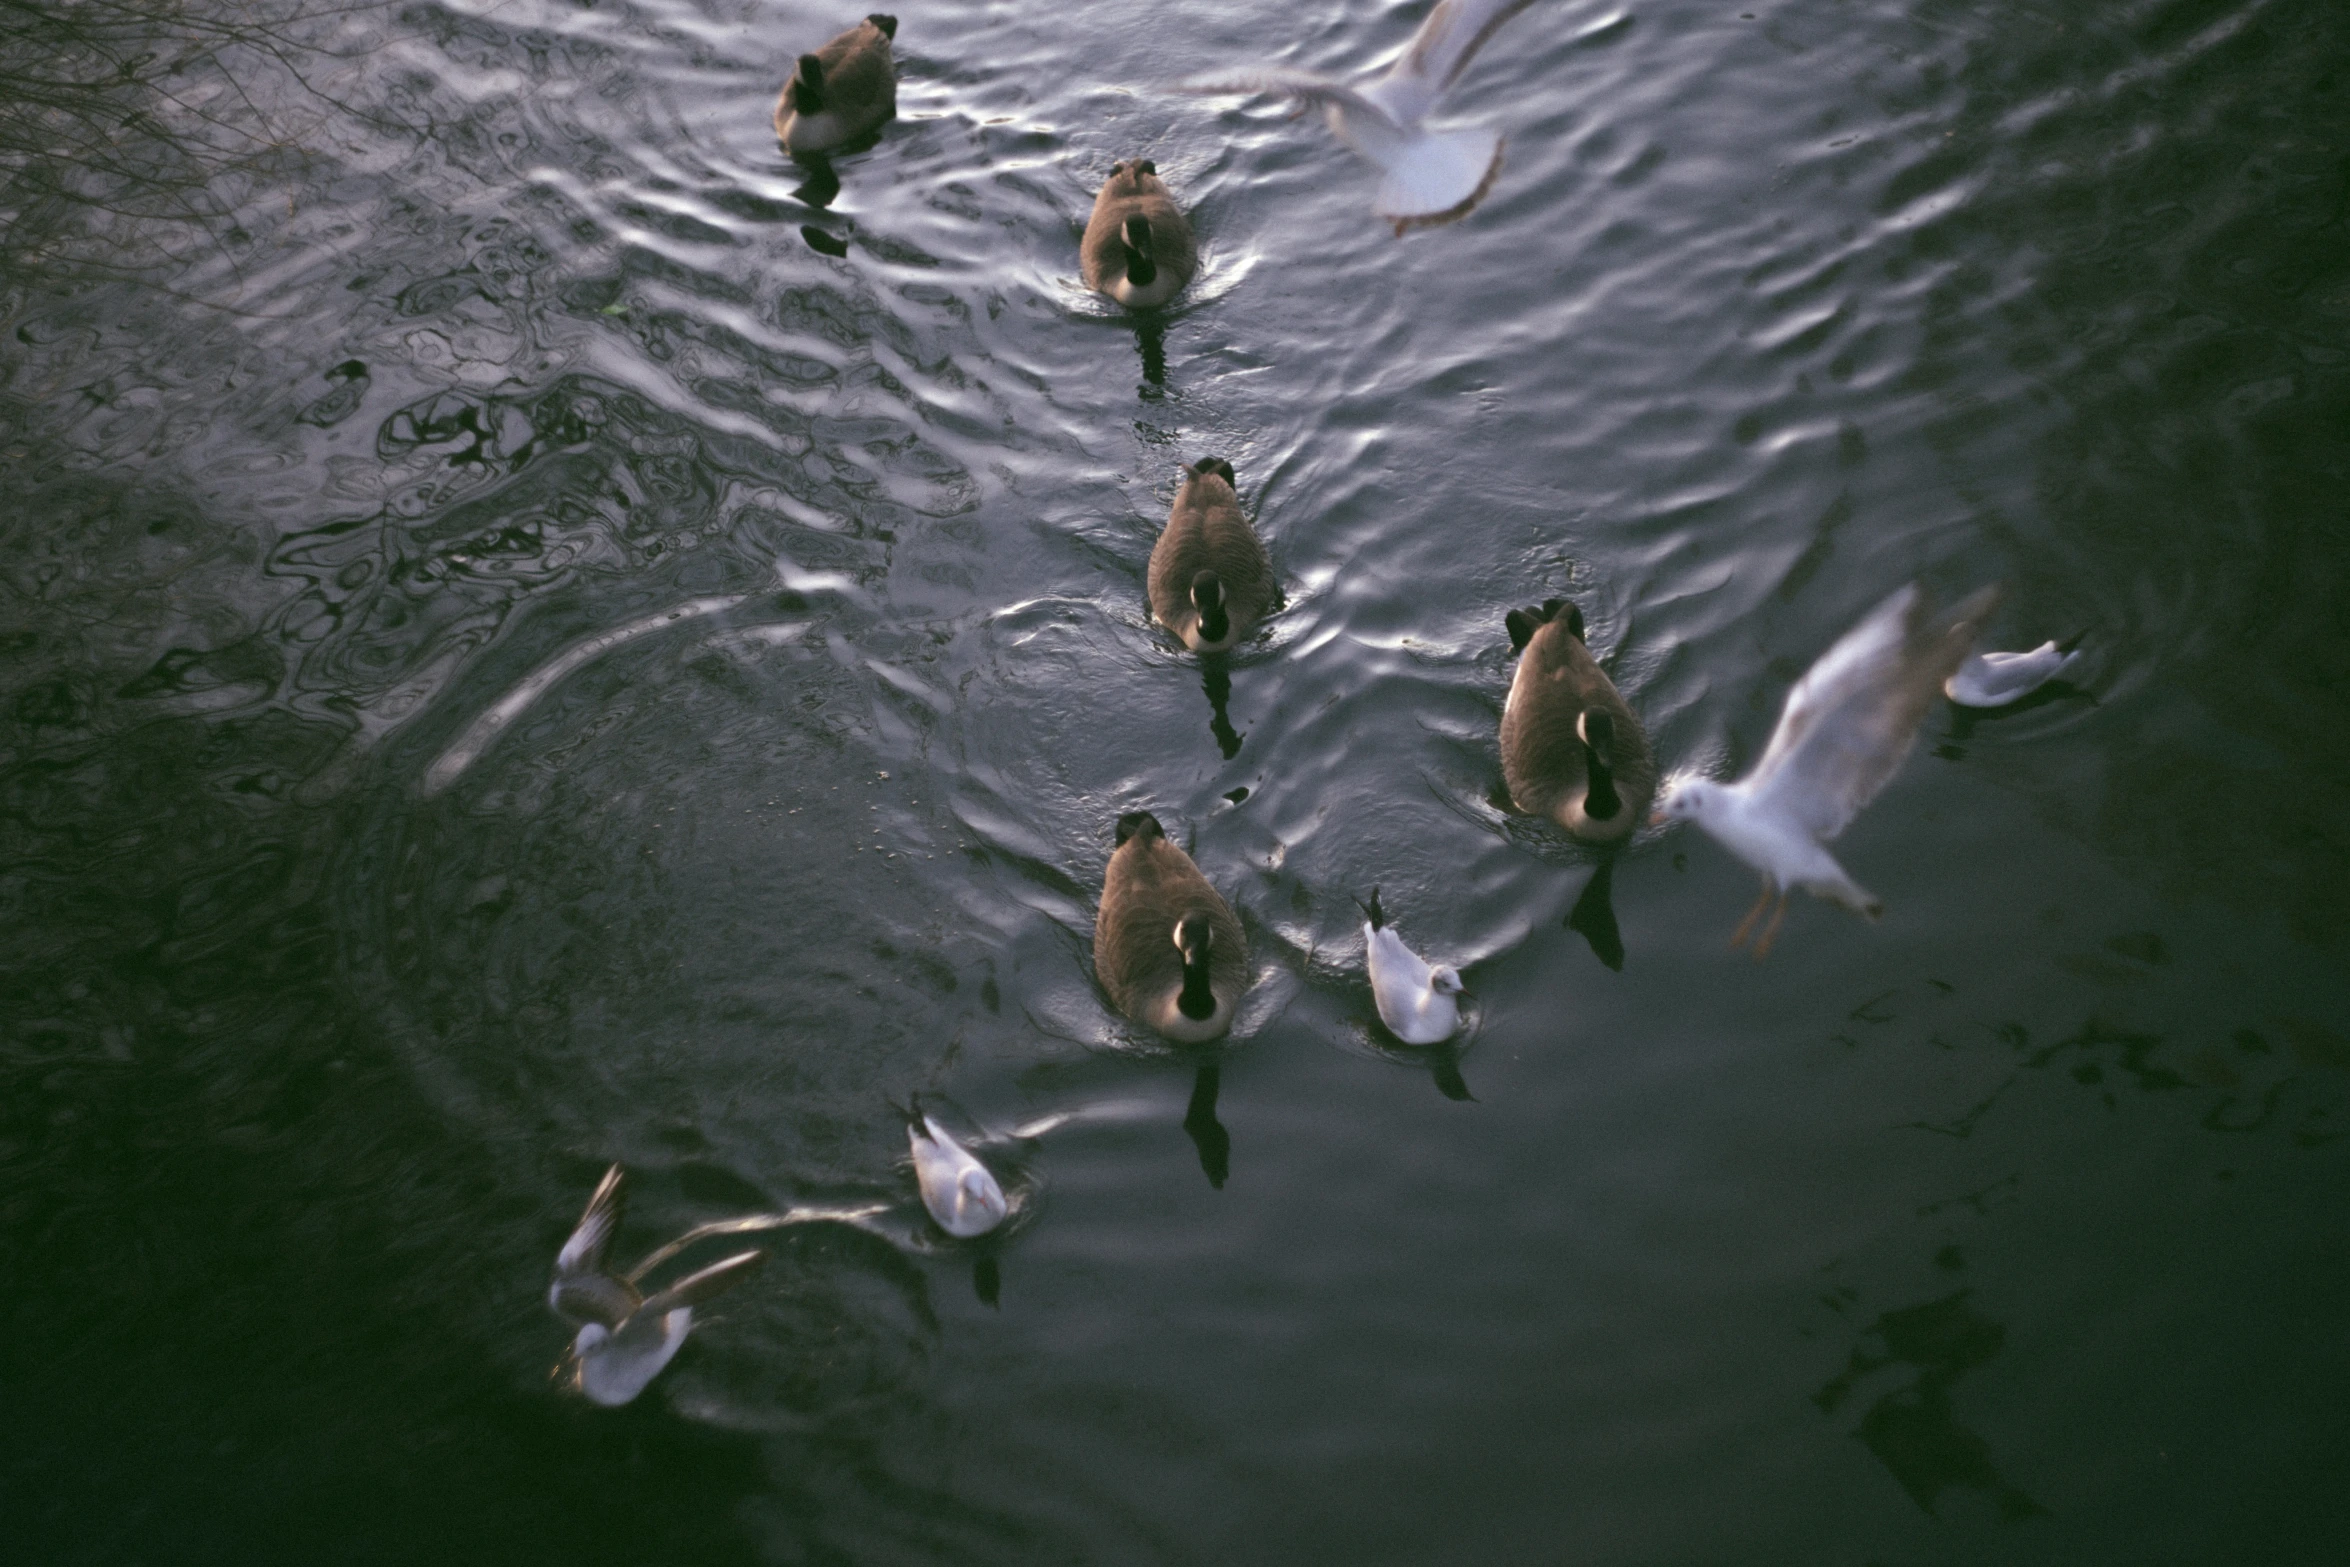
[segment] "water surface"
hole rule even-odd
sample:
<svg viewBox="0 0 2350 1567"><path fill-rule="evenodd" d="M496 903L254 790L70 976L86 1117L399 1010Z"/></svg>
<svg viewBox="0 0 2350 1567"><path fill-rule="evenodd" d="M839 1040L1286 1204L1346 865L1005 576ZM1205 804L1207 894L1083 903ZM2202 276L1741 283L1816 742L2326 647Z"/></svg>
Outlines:
<svg viewBox="0 0 2350 1567"><path fill-rule="evenodd" d="M1151 87L1248 57L1337 72L1385 62L1423 6L900 6L901 118L822 195L774 149L767 112L791 56L849 19L803 5L430 2L300 29L316 97L256 64L247 90L300 144L216 175L227 227L116 236L137 277L93 278L1 241L0 898L13 936L0 1023L0 1255L10 1289L5 1527L40 1561L614 1558L786 1562L2329 1561L2346 1524L2350 1152L2350 555L2350 16L2315 0L2038 8L1951 3L1535 5L1464 78L1461 103L1507 124L1508 165L1467 222L1398 241L1368 214L1369 181L1311 122ZM2091 631L2079 682L2008 715L1935 714L1905 771L1838 845L1884 922L1802 901L1765 964L1726 948L1752 877L1704 837L1650 832L1606 860L1496 808L1509 607L1569 595L1668 765L1728 774L1758 756L1788 684L1843 628L1908 579L1947 596L2003 580L2002 646ZM555 1387L545 1268L610 1160L634 1172L628 1252L704 1218L801 1202L889 1202L878 1233L803 1226L629 1410L595 1411ZM1169 1051L1112 1018L1090 983L1091 906L1118 813L1154 810L1240 910L1261 978L1227 1047ZM1211 668L1148 627L1142 569L1186 461L1226 456L1289 592L1286 612ZM1081 293L1075 237L1112 159L1152 156L1201 228L1205 273L1180 309L1138 324ZM892 1103L920 1090L985 1128L1076 1115L1018 1148L1022 1224L978 1259L920 1225ZM1385 1043L1360 974L1359 897L1375 885L1408 936L1465 966L1476 1029L1451 1053Z"/></svg>

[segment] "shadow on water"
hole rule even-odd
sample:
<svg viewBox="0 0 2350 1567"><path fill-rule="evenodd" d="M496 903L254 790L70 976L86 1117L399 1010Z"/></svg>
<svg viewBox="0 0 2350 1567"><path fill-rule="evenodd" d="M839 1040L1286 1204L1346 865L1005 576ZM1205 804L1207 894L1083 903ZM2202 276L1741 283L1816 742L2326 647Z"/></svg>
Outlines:
<svg viewBox="0 0 2350 1567"><path fill-rule="evenodd" d="M1236 757L1244 738L1231 724L1228 711L1231 686L1229 663L1223 654L1206 654L1201 657L1202 682L1211 710L1211 732L1224 759L1229 761Z"/></svg>
<svg viewBox="0 0 2350 1567"><path fill-rule="evenodd" d="M1002 1283L999 1257L990 1246L979 1251L973 1259L973 1284L975 1294L982 1304L999 1310Z"/></svg>
<svg viewBox="0 0 2350 1567"><path fill-rule="evenodd" d="M1182 1125L1198 1150L1201 1166L1212 1187L1221 1190L1229 1177L1230 1136L1216 1116L1220 1085L1220 1061L1212 1055L1200 1061Z"/></svg>
<svg viewBox="0 0 2350 1567"><path fill-rule="evenodd" d="M2005 1329L1968 1304L1968 1289L1940 1299L1883 1313L1865 1330L1844 1371L1829 1380L1812 1399L1824 1413L1835 1413L1860 1382L1887 1368L1906 1365L1917 1372L1912 1381L1875 1399L1854 1433L1922 1509L1931 1515L1941 1494L1954 1486L1977 1491L1994 1500L2003 1521L2013 1523L2048 1512L1998 1472L1984 1439L1957 1422L1949 1390L1962 1375L1991 1361L2004 1345Z"/></svg>
<svg viewBox="0 0 2350 1567"><path fill-rule="evenodd" d="M1625 951L1612 901L1612 879L1617 857L1611 852L1602 860L1564 921L1565 927L1583 936L1601 962L1612 971L1621 972L1624 966Z"/></svg>
<svg viewBox="0 0 2350 1567"><path fill-rule="evenodd" d="M1145 385L1142 391L1145 398L1153 398L1163 392L1166 382L1165 319L1156 312L1134 314L1131 318L1135 331Z"/></svg>
<svg viewBox="0 0 2350 1567"><path fill-rule="evenodd" d="M1474 1097L1461 1073L1458 1043L1454 1041L1446 1041L1430 1048L1427 1053L1427 1061L1432 1081L1444 1097L1455 1102L1474 1102Z"/></svg>
<svg viewBox="0 0 2350 1567"><path fill-rule="evenodd" d="M830 158L823 154L807 153L794 156L794 163L806 172L806 179L792 191L793 198L821 211L827 209L838 196L841 187L837 172Z"/></svg>

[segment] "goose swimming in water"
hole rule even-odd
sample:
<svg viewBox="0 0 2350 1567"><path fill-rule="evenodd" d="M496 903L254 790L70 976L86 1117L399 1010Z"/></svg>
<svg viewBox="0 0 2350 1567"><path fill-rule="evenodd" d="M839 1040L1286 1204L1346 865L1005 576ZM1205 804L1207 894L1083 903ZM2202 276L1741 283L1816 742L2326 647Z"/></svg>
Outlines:
<svg viewBox="0 0 2350 1567"><path fill-rule="evenodd" d="M1081 266L1085 286L1131 308L1165 305L1187 286L1197 269L1197 252L1189 224L1159 178L1153 160L1118 161L1099 191L1081 243Z"/></svg>
<svg viewBox="0 0 2350 1567"><path fill-rule="evenodd" d="M898 23L895 16L876 12L810 54L802 54L775 107L774 128L778 139L790 155L819 154L834 150L879 128L896 114L896 76L892 47Z"/></svg>
<svg viewBox="0 0 2350 1567"><path fill-rule="evenodd" d="M1407 1045L1432 1045L1450 1038L1459 1028L1458 1000L1464 989L1458 971L1450 965L1431 965L1411 950L1386 922L1375 886L1368 902L1363 903L1368 973L1379 1016L1388 1029Z"/></svg>
<svg viewBox="0 0 2350 1567"><path fill-rule="evenodd" d="M627 1276L614 1275L606 1268L606 1255L624 1209L622 1166L611 1165L559 1253L547 1298L551 1310L579 1327L569 1357L577 1387L595 1404L618 1407L634 1399L679 1351L690 1329L695 1307L727 1291L763 1263L767 1253L759 1248L731 1256L689 1275L648 1297L639 1292L638 1281L650 1262Z"/></svg>
<svg viewBox="0 0 2350 1567"><path fill-rule="evenodd" d="M1490 129L1428 130L1422 124L1494 32L1533 0L1439 0L1395 65L1375 80L1358 87L1309 72L1269 67L1179 84L1175 90L1195 94L1260 94L1288 98L1305 107L1321 107L1331 132L1382 172L1373 200L1374 213L1391 222L1398 237L1412 228L1454 222L1474 209L1499 177L1505 138Z"/></svg>
<svg viewBox="0 0 2350 1567"><path fill-rule="evenodd" d="M1775 896L1778 907L1755 941L1755 956L1767 955L1784 915L1790 889L1799 887L1876 919L1882 902L1855 882L1825 849L1897 772L1938 689L1963 659L2000 597L1996 586L1980 590L1947 612L1937 613L1914 583L1895 592L1831 647L1791 689L1767 749L1747 776L1731 784L1695 778L1679 783L1663 799L1656 820L1693 821L1763 876L1762 894L1731 938L1739 946Z"/></svg>
<svg viewBox="0 0 2350 1567"><path fill-rule="evenodd" d="M2080 658L2078 650L2087 633L2081 632L2060 643L2052 640L2026 652L1986 652L1968 657L1943 684L1944 695L1961 706L1986 709L2006 706L2018 701L2065 672Z"/></svg>
<svg viewBox="0 0 2350 1567"><path fill-rule="evenodd" d="M1554 598L1535 608L1510 611L1504 622L1519 663L1504 707L1500 735L1505 780L1512 800L1520 811L1550 818L1571 835L1589 842L1614 842L1629 836L1645 817L1657 786L1657 771L1641 724L1587 648L1580 608Z"/></svg>
<svg viewBox="0 0 2350 1567"><path fill-rule="evenodd" d="M1115 1007L1128 1018L1178 1042L1194 1043L1217 1039L1229 1031L1239 997L1249 984L1245 936L1237 917L1185 852L1167 839L1157 818L1139 810L1119 817L1097 918L1094 949L1097 978Z"/></svg>
<svg viewBox="0 0 2350 1567"><path fill-rule="evenodd" d="M1010 1210L1000 1183L993 1173L928 1114L921 1113L918 1104L909 1116L908 1135L922 1201L933 1219L951 1236L967 1240L987 1233L1002 1224Z"/></svg>
<svg viewBox="0 0 2350 1567"><path fill-rule="evenodd" d="M1196 652L1224 650L1241 641L1273 603L1278 593L1267 551L1239 507L1232 464L1220 458L1205 458L1185 469L1186 476L1150 557L1146 581L1153 617Z"/></svg>

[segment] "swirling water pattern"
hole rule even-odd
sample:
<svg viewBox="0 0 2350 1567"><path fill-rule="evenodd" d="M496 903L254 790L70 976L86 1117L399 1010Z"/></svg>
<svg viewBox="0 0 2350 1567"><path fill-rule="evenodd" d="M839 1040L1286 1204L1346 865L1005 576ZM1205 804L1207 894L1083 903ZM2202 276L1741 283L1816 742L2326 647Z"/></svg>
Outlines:
<svg viewBox="0 0 2350 1567"><path fill-rule="evenodd" d="M816 206L766 120L789 56L848 20L796 4L428 4L335 23L337 120L298 169L237 184L238 232L161 288L7 285L0 442L8 467L1 901L19 935L0 1027L0 1251L16 1294L7 1379L47 1436L0 1461L11 1523L50 1560L414 1557L421 1548L790 1561L2317 1560L2340 1529L2346 946L2342 532L2350 313L2350 88L2344 18L2313 0L2142 0L2089 16L1973 5L1533 6L1480 59L1459 101L1509 130L1502 181L1466 223L1398 242L1368 215L1369 179L1309 121L1152 86L1244 58L1348 72L1400 48L1420 6L900 8L901 117ZM1566 592L1671 765L1743 768L1803 665L1894 583L2005 580L2004 640L2092 630L2083 688L1991 719L1945 715L1839 851L1890 909L1880 927L1801 905L1768 964L1726 953L1749 876L1704 839L1648 833L1607 863L1495 807L1507 608ZM543 1270L598 1170L631 1167L643 1231L796 1202L896 1202L882 1234L803 1226L631 1410L589 1412L551 1390ZM1226 1050L1169 1052L1112 1019L1089 982L1090 907L1118 812L1156 810L1240 909L1262 977ZM1204 668L1147 627L1141 572L1183 461L1229 457L1290 604L1228 664ZM988 1127L1084 1112L1015 1151L1020 1227L976 1264L916 1224L892 1101L920 1088ZM1206 239L1202 282L1155 326L1107 312L1075 283L1075 235L1112 158L1154 156ZM1467 968L1474 1038L1438 1056L1382 1044L1359 973L1358 897L1376 883L1409 936Z"/></svg>

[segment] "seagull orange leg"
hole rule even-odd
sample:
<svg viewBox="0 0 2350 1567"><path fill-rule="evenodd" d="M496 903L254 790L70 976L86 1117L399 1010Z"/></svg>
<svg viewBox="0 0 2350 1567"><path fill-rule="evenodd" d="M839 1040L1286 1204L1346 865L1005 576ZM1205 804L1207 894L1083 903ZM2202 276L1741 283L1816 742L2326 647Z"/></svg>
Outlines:
<svg viewBox="0 0 2350 1567"><path fill-rule="evenodd" d="M1772 947L1788 907L1790 894L1782 892L1779 896L1773 915L1754 945L1753 956L1758 961L1767 956Z"/></svg>
<svg viewBox="0 0 2350 1567"><path fill-rule="evenodd" d="M1730 945L1734 950L1744 943L1751 928L1767 907L1775 890L1773 884L1766 878L1757 901L1742 920L1730 940Z"/></svg>

